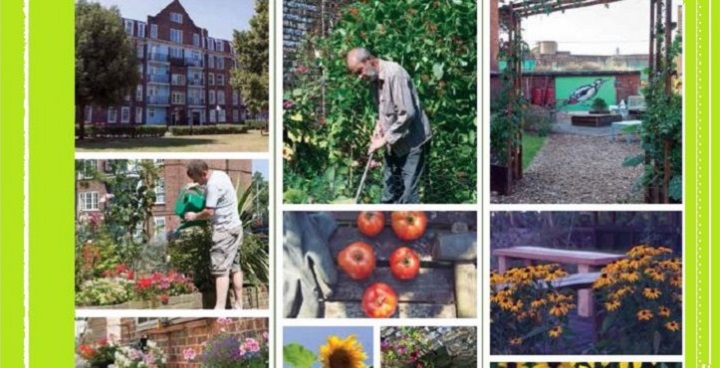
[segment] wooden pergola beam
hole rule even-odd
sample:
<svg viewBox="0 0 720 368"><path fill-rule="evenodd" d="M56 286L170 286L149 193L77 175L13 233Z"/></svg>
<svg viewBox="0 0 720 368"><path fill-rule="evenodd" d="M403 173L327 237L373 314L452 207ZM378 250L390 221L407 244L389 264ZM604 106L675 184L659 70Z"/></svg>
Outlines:
<svg viewBox="0 0 720 368"><path fill-rule="evenodd" d="M512 7L521 17L525 17L542 14L552 13L598 5L605 5L623 0L599 0L577 1L564 1L551 6L549 12L542 2L535 0L530 0L533 2L529 4L526 2L520 3L518 8Z"/></svg>

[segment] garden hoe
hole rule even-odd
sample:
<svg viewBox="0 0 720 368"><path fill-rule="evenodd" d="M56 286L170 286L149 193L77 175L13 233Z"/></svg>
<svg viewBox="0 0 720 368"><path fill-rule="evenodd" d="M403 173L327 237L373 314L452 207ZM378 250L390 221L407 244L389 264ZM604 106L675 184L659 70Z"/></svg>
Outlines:
<svg viewBox="0 0 720 368"><path fill-rule="evenodd" d="M356 194L355 201L356 205L358 203L362 189L364 185L374 154L374 152L370 154L363 174Z"/></svg>

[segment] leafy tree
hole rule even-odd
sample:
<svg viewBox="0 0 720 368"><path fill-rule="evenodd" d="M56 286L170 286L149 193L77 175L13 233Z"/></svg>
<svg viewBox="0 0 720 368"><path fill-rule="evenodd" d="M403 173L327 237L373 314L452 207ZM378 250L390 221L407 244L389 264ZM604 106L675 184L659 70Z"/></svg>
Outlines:
<svg viewBox="0 0 720 368"><path fill-rule="evenodd" d="M136 52L130 39L125 32L118 7L103 8L100 4L79 0L76 4L75 21L76 25L75 38L75 103L78 110L77 116L80 129L79 139L84 139L85 107L90 106L106 106L120 104L126 95L130 94L139 81Z"/></svg>
<svg viewBox="0 0 720 368"><path fill-rule="evenodd" d="M267 0L256 0L255 7L255 14L250 21L251 29L244 31L235 30L233 36L233 47L235 51L238 67L233 70L230 84L239 91L247 107L251 112L256 113L268 108L269 94L268 90L269 80L269 8Z"/></svg>

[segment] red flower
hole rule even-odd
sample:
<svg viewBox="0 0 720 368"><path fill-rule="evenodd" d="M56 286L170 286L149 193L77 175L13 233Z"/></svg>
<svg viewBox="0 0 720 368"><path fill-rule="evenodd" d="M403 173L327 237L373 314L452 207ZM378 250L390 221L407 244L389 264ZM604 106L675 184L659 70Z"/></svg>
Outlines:
<svg viewBox="0 0 720 368"><path fill-rule="evenodd" d="M99 345L102 346L107 346L108 344L108 340L107 338L103 338L99 340Z"/></svg>
<svg viewBox="0 0 720 368"><path fill-rule="evenodd" d="M159 298L162 304L167 305L169 301L169 296L166 294L164 294L159 297Z"/></svg>
<svg viewBox="0 0 720 368"><path fill-rule="evenodd" d="M84 344L79 347L79 352L81 356L87 360L91 359L95 354L95 350L92 346L85 344Z"/></svg>
<svg viewBox="0 0 720 368"><path fill-rule="evenodd" d="M134 278L134 272L130 270L129 269L126 273L126 279L129 280L133 280Z"/></svg>
<svg viewBox="0 0 720 368"><path fill-rule="evenodd" d="M152 287L153 283L152 279L148 278L143 278L137 281L136 287L141 290L147 289L151 287Z"/></svg>
<svg viewBox="0 0 720 368"><path fill-rule="evenodd" d="M308 68L306 66L302 65L301 65L296 68L296 72L299 74L306 74L308 72Z"/></svg>

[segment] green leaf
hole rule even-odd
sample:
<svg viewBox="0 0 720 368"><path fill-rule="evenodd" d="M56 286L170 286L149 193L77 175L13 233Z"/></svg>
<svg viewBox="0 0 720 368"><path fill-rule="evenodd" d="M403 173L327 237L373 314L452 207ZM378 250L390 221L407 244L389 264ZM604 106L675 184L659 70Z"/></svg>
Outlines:
<svg viewBox="0 0 720 368"><path fill-rule="evenodd" d="M433 66L433 73L435 77L437 80L441 80L444 74L443 65L444 64L436 63Z"/></svg>
<svg viewBox="0 0 720 368"><path fill-rule="evenodd" d="M680 201L682 198L682 175L676 175L672 177L669 186L668 195L674 200Z"/></svg>
<svg viewBox="0 0 720 368"><path fill-rule="evenodd" d="M316 354L299 344L291 343L293 344L288 344L283 347L283 357L285 362L295 368L311 368L313 363L317 360Z"/></svg>
<svg viewBox="0 0 720 368"><path fill-rule="evenodd" d="M645 155L641 154L639 155L626 157L622 165L622 166L627 167L636 167L644 163L645 159Z"/></svg>
<svg viewBox="0 0 720 368"><path fill-rule="evenodd" d="M299 97L303 96L304 92L302 89L298 88L292 91L292 96L296 98Z"/></svg>

